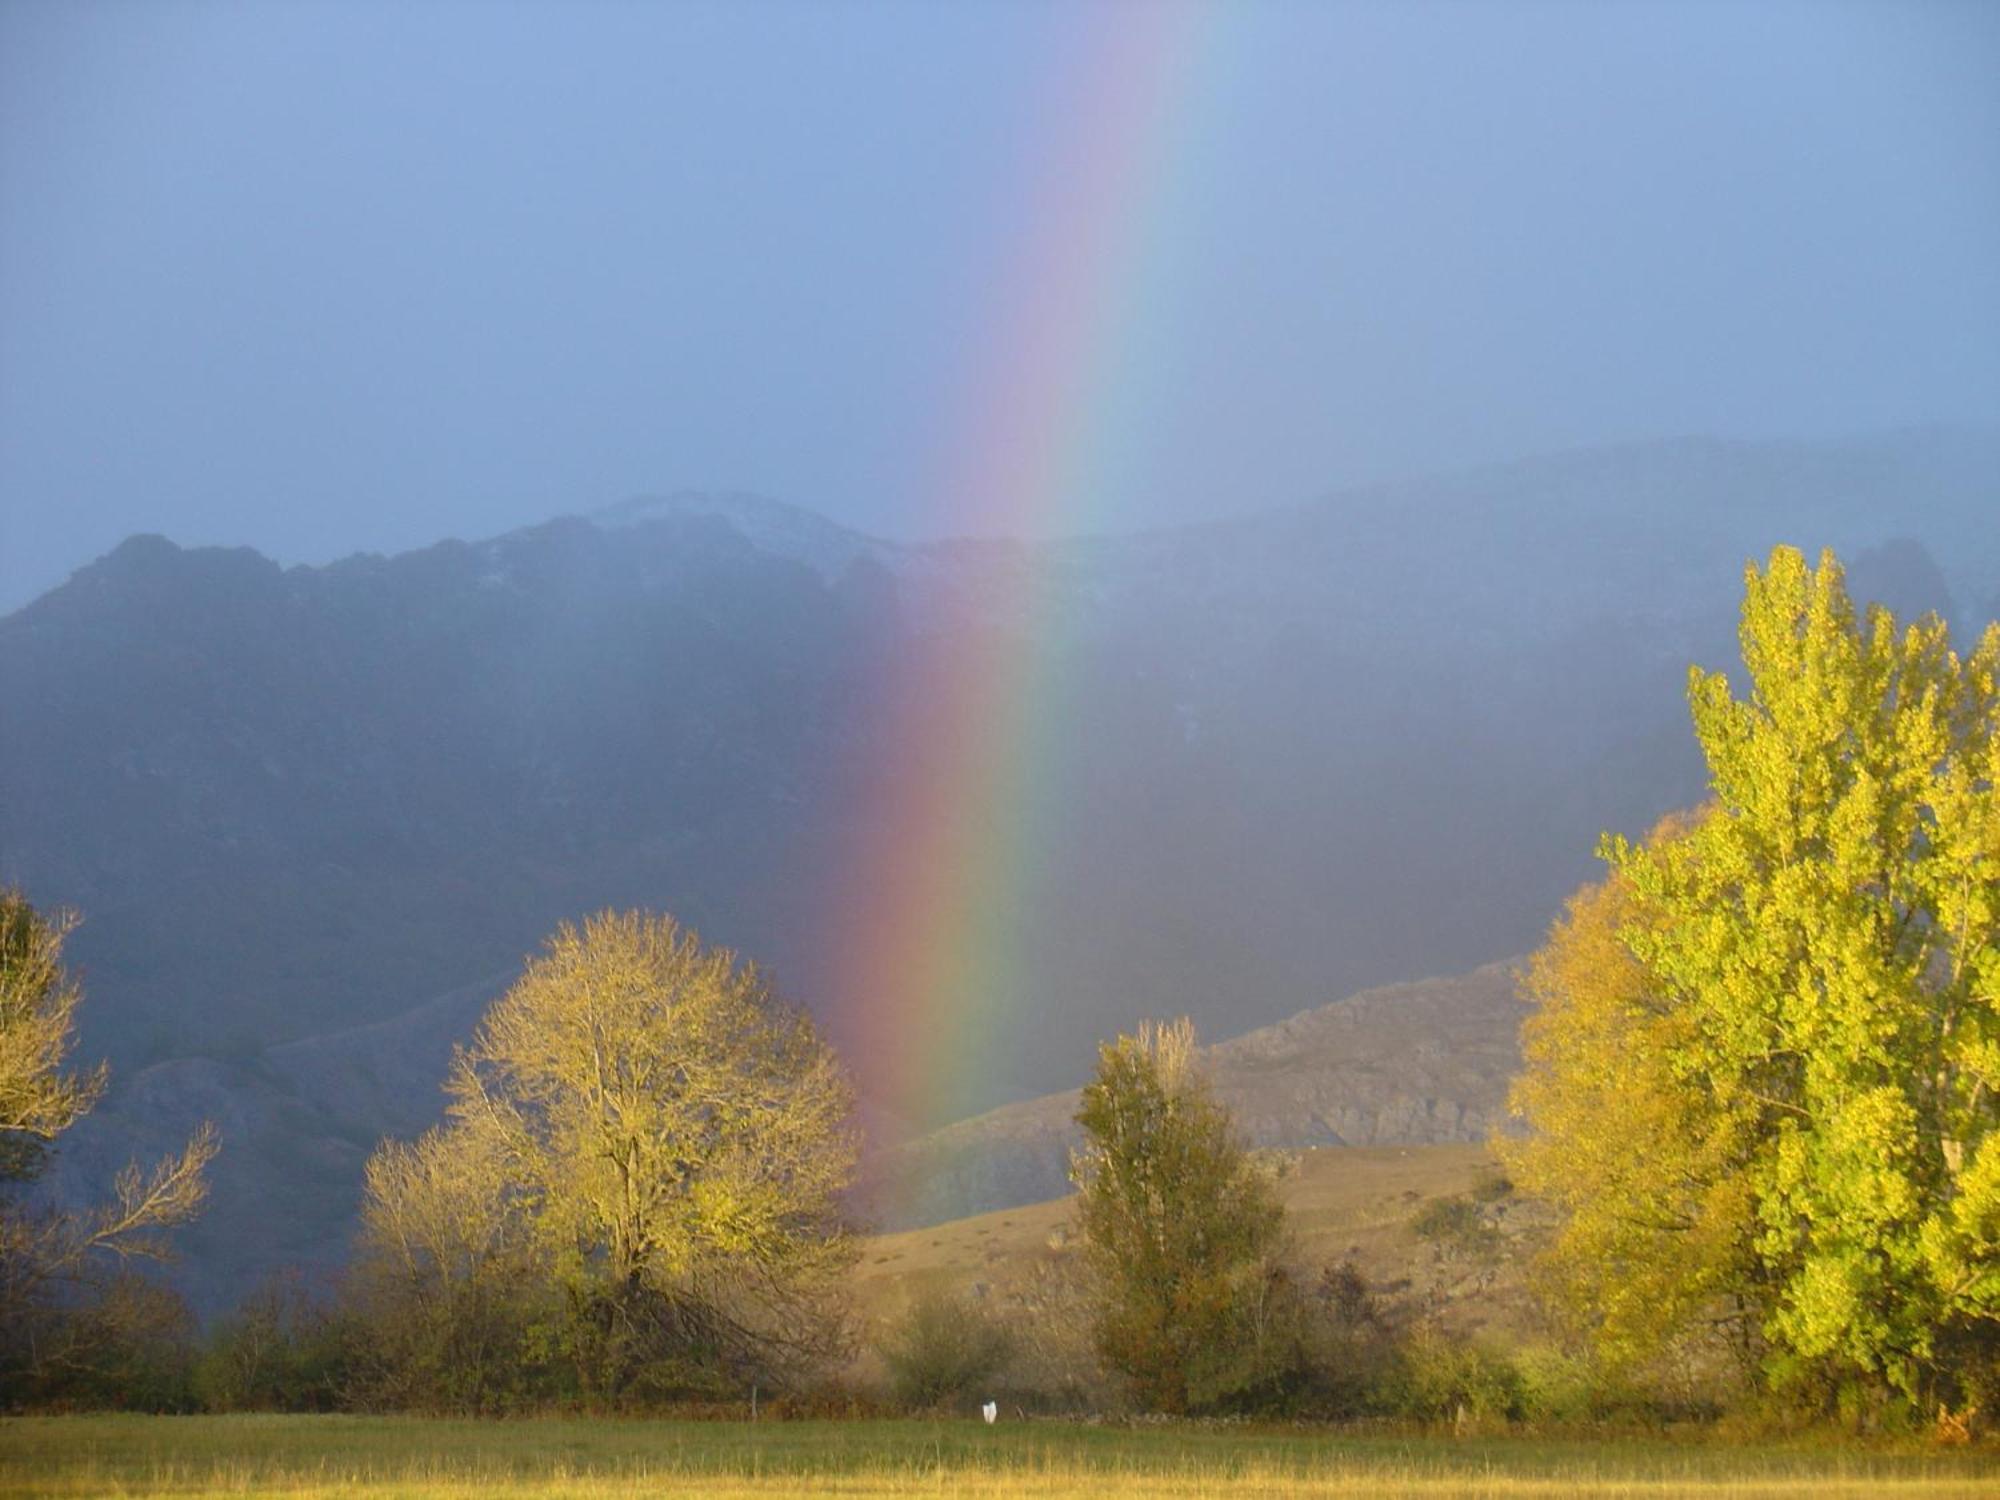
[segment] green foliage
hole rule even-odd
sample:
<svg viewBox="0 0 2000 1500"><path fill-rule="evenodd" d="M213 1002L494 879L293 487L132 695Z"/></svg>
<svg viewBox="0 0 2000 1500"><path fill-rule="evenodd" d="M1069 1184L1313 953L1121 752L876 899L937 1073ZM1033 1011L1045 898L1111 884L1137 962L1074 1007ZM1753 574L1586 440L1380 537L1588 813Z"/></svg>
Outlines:
<svg viewBox="0 0 2000 1500"><path fill-rule="evenodd" d="M1101 1048L1097 1074L1084 1090L1077 1119L1087 1139L1072 1163L1086 1252L1101 1289L1094 1331L1100 1356L1126 1379L1143 1407L1170 1413L1215 1406L1261 1379L1276 1325L1268 1299L1265 1266L1282 1233L1282 1211L1267 1177L1252 1165L1228 1115L1198 1067L1193 1026L1184 1020L1167 1026L1146 1026Z"/></svg>
<svg viewBox="0 0 2000 1500"><path fill-rule="evenodd" d="M31 1310L26 1328L36 1344L34 1361L16 1374L8 1394L15 1400L45 1409L181 1412L194 1407L190 1377L195 1322L184 1300L174 1291L137 1274L112 1273L77 1286L58 1307L39 1306Z"/></svg>
<svg viewBox="0 0 2000 1500"><path fill-rule="evenodd" d="M1529 1341L1507 1352L1518 1392L1516 1413L1524 1422L1553 1427L1572 1427L1609 1422L1656 1424L1668 1420L1713 1419L1720 1409L1700 1393L1633 1381L1620 1371L1609 1368L1590 1351L1542 1341Z"/></svg>
<svg viewBox="0 0 2000 1500"><path fill-rule="evenodd" d="M1511 1358L1518 1395L1519 1414L1526 1421L1551 1424L1574 1424L1588 1421L1601 1415L1602 1374L1585 1358L1547 1344L1531 1344L1513 1351Z"/></svg>
<svg viewBox="0 0 2000 1500"><path fill-rule="evenodd" d="M1362 1272L1351 1260L1344 1260L1307 1279L1276 1270L1266 1271L1261 1290L1264 1329L1259 1352L1257 1382L1235 1393L1229 1404L1235 1410L1261 1415L1340 1419L1381 1413L1390 1409L1392 1380L1397 1367L1397 1333Z"/></svg>
<svg viewBox="0 0 2000 1500"><path fill-rule="evenodd" d="M197 1324L185 1300L175 1289L138 1274L119 1274L97 1288L82 1317L83 1335L75 1345L87 1354L76 1365L63 1397L65 1404L79 1408L157 1413L184 1413L195 1409L197 1401L191 1378ZM59 1391L66 1384L59 1376L56 1384Z"/></svg>
<svg viewBox="0 0 2000 1500"><path fill-rule="evenodd" d="M1390 1381L1391 1403L1400 1414L1423 1420L1500 1422L1519 1414L1523 1395L1520 1376L1508 1359L1473 1342L1452 1337L1429 1323L1418 1326L1399 1347L1397 1367Z"/></svg>
<svg viewBox="0 0 2000 1500"><path fill-rule="evenodd" d="M928 1410L961 1404L968 1398L988 1391L1005 1370L1014 1354L1014 1338L985 1309L968 1300L942 1293L918 1298L879 1346L897 1401L908 1409Z"/></svg>
<svg viewBox="0 0 2000 1500"><path fill-rule="evenodd" d="M1873 1382L1908 1396L1961 1401L1990 1381L2000 1312L2000 790L2000 626L1961 659L1935 617L1902 626L1879 608L1858 622L1831 555L1814 571L1790 548L1748 573L1741 637L1750 693L1737 699L1723 675L1693 671L1689 694L1716 801L1642 844L1606 839L1612 882L1579 896L1528 974L1541 1010L1524 1037L1529 1067L1513 1098L1535 1138L1508 1150L1519 1177L1570 1211L1557 1258L1577 1304L1614 1354L1641 1357L1720 1319L1771 1384L1828 1391Z"/></svg>

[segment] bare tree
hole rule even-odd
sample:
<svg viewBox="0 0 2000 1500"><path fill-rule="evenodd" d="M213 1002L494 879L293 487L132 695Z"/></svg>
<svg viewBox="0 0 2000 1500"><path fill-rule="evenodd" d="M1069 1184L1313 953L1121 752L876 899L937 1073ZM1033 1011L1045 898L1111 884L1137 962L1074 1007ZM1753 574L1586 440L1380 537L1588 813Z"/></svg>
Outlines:
<svg viewBox="0 0 2000 1500"><path fill-rule="evenodd" d="M107 1074L102 1066L81 1074L64 1071L74 1044L74 1017L82 992L62 963L62 946L77 921L68 911L44 917L15 888L0 889L0 1181L8 1190L0 1193L0 1386L31 1391L59 1350L66 1365L86 1360L97 1343L117 1336L119 1319L103 1315L119 1301L104 1294L134 1262L166 1258L166 1232L196 1217L206 1199L206 1170L219 1148L214 1126L205 1123L181 1151L146 1170L133 1163L115 1177L109 1203L74 1210L28 1199L24 1185L40 1172L57 1137L88 1112L103 1092ZM102 1305L87 1319L74 1316L95 1294ZM103 1339L80 1337L83 1328L99 1329Z"/></svg>

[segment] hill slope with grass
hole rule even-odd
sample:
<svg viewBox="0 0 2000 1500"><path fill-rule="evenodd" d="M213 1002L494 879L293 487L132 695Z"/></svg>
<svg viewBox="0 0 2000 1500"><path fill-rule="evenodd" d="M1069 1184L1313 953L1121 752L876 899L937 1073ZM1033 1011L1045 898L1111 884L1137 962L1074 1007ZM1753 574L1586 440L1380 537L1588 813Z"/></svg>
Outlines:
<svg viewBox="0 0 2000 1500"><path fill-rule="evenodd" d="M1529 1259L1547 1220L1544 1208L1514 1195L1485 1144L1456 1143L1390 1147L1322 1147L1266 1153L1288 1215L1289 1241L1282 1259L1310 1284L1330 1267L1352 1266L1385 1318L1399 1325L1430 1317L1452 1333L1504 1343L1532 1334L1541 1322L1529 1273ZM1074 1198L1064 1197L872 1237L853 1272L857 1307L872 1342L920 1299L940 1294L984 1305L1020 1340L1030 1361L1082 1360L1078 1348L1051 1353L1044 1344L1072 1344L1082 1332L1081 1251L1073 1226ZM874 1356L865 1349L857 1373L876 1374Z"/></svg>
<svg viewBox="0 0 2000 1500"><path fill-rule="evenodd" d="M1503 1120L1506 1085L1519 1066L1518 1029L1524 1010L1515 988L1513 962L1488 964L1466 975L1378 987L1207 1047L1204 1052L1217 1089L1252 1145L1274 1148L1399 1146L1483 1141ZM881 1223L894 1227L918 1225L1049 1199L1068 1191L1067 1154L1080 1138L1074 1119L1080 1095L1074 1089L1006 1106L937 1130L886 1152L877 1164L872 1196Z"/></svg>

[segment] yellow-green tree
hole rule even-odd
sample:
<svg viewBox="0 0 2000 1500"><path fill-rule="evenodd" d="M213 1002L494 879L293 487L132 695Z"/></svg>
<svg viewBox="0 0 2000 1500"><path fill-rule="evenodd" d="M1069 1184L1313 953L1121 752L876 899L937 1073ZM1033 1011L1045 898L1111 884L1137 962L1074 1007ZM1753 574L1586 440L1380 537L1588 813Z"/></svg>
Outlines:
<svg viewBox="0 0 2000 1500"><path fill-rule="evenodd" d="M502 1409L531 1400L549 1384L546 1358L537 1358L525 1331L557 1305L529 1238L518 1196L506 1178L503 1157L471 1129L447 1125L428 1130L413 1143L385 1141L367 1162L359 1251L348 1282L348 1307L367 1331L358 1372L368 1398L390 1407L476 1411Z"/></svg>
<svg viewBox="0 0 2000 1500"><path fill-rule="evenodd" d="M1500 1137L1495 1142L1517 1184L1563 1209L1563 1227L1545 1265L1562 1304L1584 1315L1602 1353L1616 1366L1645 1361L1671 1347L1691 1356L1720 1353L1750 1364L1761 1346L1762 1307L1753 1303L1758 1274L1752 1244L1754 1202L1744 1170L1756 1147L1754 1114L1726 1108L1707 1090L1687 1083L1676 1071L1692 1017L1651 983L1623 934L1641 918L1629 881L1617 875L1577 892L1520 978L1525 995L1536 1007L1522 1028L1524 1069L1511 1088L1510 1107L1534 1127L1528 1138ZM1651 836L1656 844L1685 833L1682 820L1667 820Z"/></svg>
<svg viewBox="0 0 2000 1500"><path fill-rule="evenodd" d="M450 1070L448 1125L413 1148L386 1149L369 1172L368 1244L405 1267L407 1283L460 1294L476 1275L502 1276L519 1253L557 1309L528 1339L568 1361L587 1395L607 1400L637 1399L731 1378L776 1379L841 1347L841 1279L854 1254L840 1204L856 1163L851 1091L841 1066L803 1011L778 999L755 968L661 916L606 913L560 929L487 1015Z"/></svg>
<svg viewBox="0 0 2000 1500"><path fill-rule="evenodd" d="M0 1397L33 1395L56 1376L73 1380L139 1331L130 1313L156 1303L118 1277L135 1260L158 1260L167 1255L166 1232L196 1216L206 1200L206 1169L219 1148L214 1128L205 1124L181 1151L144 1172L135 1163L117 1174L109 1201L88 1209L66 1209L24 1198L21 1185L38 1174L57 1138L93 1107L105 1088L106 1070L67 1071L81 990L64 966L63 946L76 921L70 913L42 914L16 888L0 887Z"/></svg>
<svg viewBox="0 0 2000 1500"><path fill-rule="evenodd" d="M1268 1177L1250 1160L1226 1108L1217 1099L1200 1065L1193 1026L1186 1019L1167 1025L1148 1024L1101 1047L1096 1077L1083 1089L1078 1117L1086 1142L1072 1157L1080 1226L1099 1292L1094 1338L1101 1358L1126 1378L1141 1405L1174 1414L1216 1404L1252 1383L1263 1373L1257 1312L1268 1260L1282 1235L1283 1213Z"/></svg>
<svg viewBox="0 0 2000 1500"><path fill-rule="evenodd" d="M65 1070L74 1041L75 1014L82 991L64 967L61 950L76 921L72 913L41 914L14 888L0 888L0 1181L28 1179L38 1173L51 1142L93 1106L106 1086L105 1067L80 1074Z"/></svg>
<svg viewBox="0 0 2000 1500"><path fill-rule="evenodd" d="M1880 608L1857 620L1836 561L1782 549L1747 575L1741 639L1750 692L1739 699L1722 673L1692 672L1689 696L1715 799L1701 815L1639 844L1606 839L1611 884L1580 896L1529 974L1541 1010L1526 1032L1528 1070L1513 1096L1533 1135L1511 1152L1516 1173L1570 1208L1558 1259L1586 1272L1587 1302L1608 1342L1636 1351L1702 1318L1738 1312L1762 1342L1767 1376L1875 1381L1912 1395L1968 1396L1991 1375L2000 1332L2000 918L1999 626L1961 657L1935 617L1901 625Z"/></svg>

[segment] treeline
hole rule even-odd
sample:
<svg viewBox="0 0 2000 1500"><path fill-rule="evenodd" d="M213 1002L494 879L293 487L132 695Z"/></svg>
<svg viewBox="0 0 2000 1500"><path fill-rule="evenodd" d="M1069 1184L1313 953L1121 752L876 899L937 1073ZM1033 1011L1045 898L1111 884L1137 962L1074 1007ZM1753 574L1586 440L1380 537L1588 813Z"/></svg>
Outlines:
<svg viewBox="0 0 2000 1500"><path fill-rule="evenodd" d="M1855 613L1837 563L1782 549L1748 575L1741 637L1749 691L1697 670L1689 692L1714 799L1636 843L1607 839L1608 880L1578 893L1522 976L1533 1009L1512 1101L1517 1127L1494 1142L1510 1178L1551 1217L1532 1269L1546 1319L1533 1346L1498 1347L1452 1336L1438 1318L1380 1294L1353 1264L1301 1265L1274 1178L1212 1093L1187 1023L1148 1027L1103 1046L1080 1110L1072 1254L1044 1258L1006 1296L925 1295L883 1327L861 1327L848 1297L859 1242L844 1210L859 1150L847 1077L806 1014L774 995L755 968L660 916L606 914L558 932L453 1059L446 1122L411 1143L385 1142L368 1164L361 1240L337 1285L271 1282L202 1334L168 1293L132 1269L199 1208L211 1132L156 1168L125 1173L98 1208L54 1208L30 1190L49 1149L105 1085L67 1065L77 992L60 963L70 919L0 896L0 1398L8 1404L498 1412L528 1409L963 1409L988 1399L1022 1409L1567 1421L1686 1419L1749 1409L1965 1434L2000 1402L2000 626L1961 657L1940 622ZM1467 1198L1430 1206L1416 1229L1435 1240L1480 1238L1482 1207Z"/></svg>

